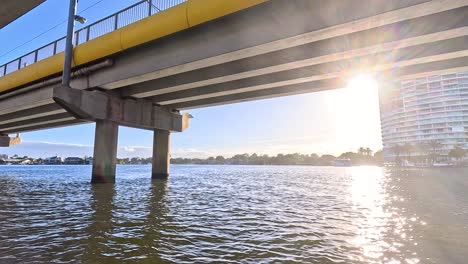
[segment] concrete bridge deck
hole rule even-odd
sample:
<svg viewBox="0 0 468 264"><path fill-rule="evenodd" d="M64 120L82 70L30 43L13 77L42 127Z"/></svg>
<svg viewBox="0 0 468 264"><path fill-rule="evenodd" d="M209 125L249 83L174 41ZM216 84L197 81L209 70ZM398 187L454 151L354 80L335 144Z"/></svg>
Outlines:
<svg viewBox="0 0 468 264"><path fill-rule="evenodd" d="M21 16L33 9L37 6L44 2L46 0L34 0L22 1L19 4L17 0L2 0L0 7L0 29L4 27Z"/></svg>
<svg viewBox="0 0 468 264"><path fill-rule="evenodd" d="M95 60L83 66L85 70L77 72L70 86L78 91L93 91L126 102L152 104L159 109L173 113L181 110L305 93L316 92L344 87L349 77L357 73L371 73L383 80L395 80L426 74L468 70L468 0L313 0L269 0L255 5L119 52ZM88 113L81 115L66 106L79 109L83 104L75 106L69 95L68 100L57 100L55 74L36 83L31 83L0 93L0 132L5 134L78 124L95 121ZM132 126L131 122L121 123L121 116L113 118L115 122ZM151 125L137 127L153 129ZM82 98L77 93L74 98Z"/></svg>
<svg viewBox="0 0 468 264"><path fill-rule="evenodd" d="M348 77L354 73L362 71L395 78L418 73L465 69L468 65L468 18L468 0L400 1L319 1L299 0L294 2L279 0L272 0L267 2L163 38L106 58L111 60L112 65L76 78L72 82L72 88L108 90L127 98L145 98L165 107L180 110L266 98L334 89L343 87ZM15 133L84 122L76 119L53 101L53 84L11 97L8 92L0 95L0 133ZM27 90L27 86L15 91Z"/></svg>

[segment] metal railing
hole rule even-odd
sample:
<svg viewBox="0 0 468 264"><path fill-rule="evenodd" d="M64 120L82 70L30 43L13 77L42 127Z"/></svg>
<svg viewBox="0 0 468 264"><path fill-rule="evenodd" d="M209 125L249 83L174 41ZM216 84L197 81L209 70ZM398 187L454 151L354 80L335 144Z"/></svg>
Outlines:
<svg viewBox="0 0 468 264"><path fill-rule="evenodd" d="M187 0L142 0L118 12L93 23L76 31L74 37L74 45L76 46L131 24L169 8L177 5L186 1ZM64 51L66 38L63 37L37 49L25 55L0 66L0 78L8 74Z"/></svg>

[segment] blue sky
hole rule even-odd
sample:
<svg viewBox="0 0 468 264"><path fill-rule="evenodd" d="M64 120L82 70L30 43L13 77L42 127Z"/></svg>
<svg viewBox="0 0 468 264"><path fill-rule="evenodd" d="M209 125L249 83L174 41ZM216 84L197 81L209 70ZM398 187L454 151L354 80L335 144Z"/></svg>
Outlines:
<svg viewBox="0 0 468 264"><path fill-rule="evenodd" d="M171 145L173 156L203 157L211 155L232 155L238 153L255 153L270 154L299 152L304 153L329 153L336 154L346 151L355 150L360 146L370 147L376 150L381 148L381 143L377 89L373 87L352 87L344 89L229 105L198 109L189 111L194 117L190 128L186 132L173 134ZM10 25L0 30L0 64L7 62L65 35L65 21L69 1L59 0L47 0L46 2ZM22 134L24 144L8 149L0 149L0 153L37 156L60 155L91 155L94 138L94 124L84 125L26 133ZM119 157L151 156L152 132L122 127L119 131ZM138 1L122 0L80 0L78 12L98 3L80 15L86 17L90 23L126 7ZM11 50L29 41L36 36L59 24L60 25L33 41L11 52Z"/></svg>

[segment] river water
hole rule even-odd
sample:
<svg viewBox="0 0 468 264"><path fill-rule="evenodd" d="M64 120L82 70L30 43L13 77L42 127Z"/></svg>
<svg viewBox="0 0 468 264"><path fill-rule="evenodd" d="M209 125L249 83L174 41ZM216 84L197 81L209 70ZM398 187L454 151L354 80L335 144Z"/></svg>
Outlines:
<svg viewBox="0 0 468 264"><path fill-rule="evenodd" d="M396 171L377 167L353 167L349 168L278 166L183 166L172 166L170 181L150 181L150 166L119 166L116 185L89 185L91 166L0 166L0 263L272 263L468 263L468 170L458 169Z"/></svg>

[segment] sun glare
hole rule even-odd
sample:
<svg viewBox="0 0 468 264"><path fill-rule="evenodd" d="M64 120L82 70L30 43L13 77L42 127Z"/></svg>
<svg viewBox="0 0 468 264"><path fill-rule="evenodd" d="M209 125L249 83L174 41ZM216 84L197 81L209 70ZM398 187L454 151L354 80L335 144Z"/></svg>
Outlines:
<svg viewBox="0 0 468 264"><path fill-rule="evenodd" d="M348 88L366 89L364 90L372 89L376 89L378 88L378 84L374 77L372 75L368 74L359 74L348 81L347 89Z"/></svg>
<svg viewBox="0 0 468 264"><path fill-rule="evenodd" d="M343 97L343 99L349 101L352 107L349 108L358 108L364 104L369 104L376 101L377 96L378 98L378 83L372 75L368 74L361 74L349 79L348 83L343 92L346 96Z"/></svg>
<svg viewBox="0 0 468 264"><path fill-rule="evenodd" d="M381 145L380 138L380 130L379 121L380 123L378 95L378 83L371 74L361 74L356 76L349 80L345 88L327 92L327 105L329 108L329 119L334 122L333 136L335 137L335 143L340 149L348 151L354 151L361 146L365 145L375 149L379 149Z"/></svg>

